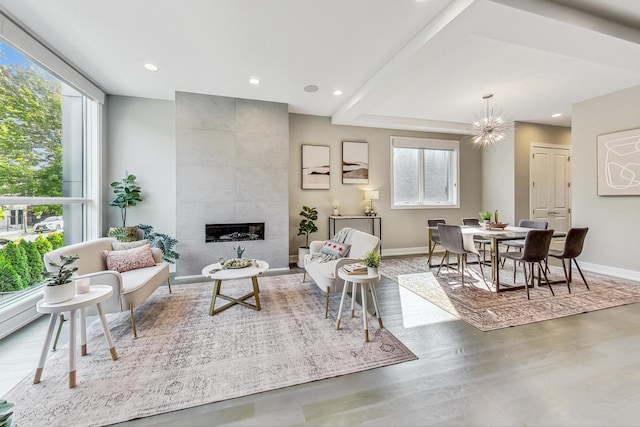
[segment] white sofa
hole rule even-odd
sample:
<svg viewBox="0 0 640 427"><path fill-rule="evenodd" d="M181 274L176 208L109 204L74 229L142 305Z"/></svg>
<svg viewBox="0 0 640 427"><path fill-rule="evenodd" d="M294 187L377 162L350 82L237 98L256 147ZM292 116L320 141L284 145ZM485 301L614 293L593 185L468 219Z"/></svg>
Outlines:
<svg viewBox="0 0 640 427"><path fill-rule="evenodd" d="M134 308L141 304L163 283L167 281L170 294L169 264L162 261L162 251L157 248L151 248L156 265L127 271L120 273L116 271L107 270L106 263L103 256L103 250L111 251L113 243L118 241L109 237L68 245L43 255L46 271L52 271L56 269L50 262L59 263L61 255L70 255L75 254L79 256L77 263L78 270L76 278L90 278L90 285L111 285L114 289L113 297L101 304L105 312L118 312L128 310L130 313L133 335L137 337L134 315Z"/></svg>
<svg viewBox="0 0 640 427"><path fill-rule="evenodd" d="M379 250L380 246L380 242L379 238L370 234L358 230L352 229L344 243L352 245L346 257L336 259L324 262L314 259L314 254L318 254L326 241L312 241L310 244L310 253L305 256L304 260L305 274L304 281L307 273L313 279L318 287L326 292L325 317L328 317L328 312L329 300L331 292L341 292L344 285L344 280L340 279L337 273L339 268L344 265L361 261L365 254L372 250Z"/></svg>

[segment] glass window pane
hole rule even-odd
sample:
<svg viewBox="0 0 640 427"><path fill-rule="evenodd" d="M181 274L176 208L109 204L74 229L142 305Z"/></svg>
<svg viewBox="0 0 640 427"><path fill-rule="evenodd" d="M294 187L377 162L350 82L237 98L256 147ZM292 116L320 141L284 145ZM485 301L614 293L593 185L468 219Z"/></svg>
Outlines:
<svg viewBox="0 0 640 427"><path fill-rule="evenodd" d="M429 204L432 203L446 203L450 202L450 168L452 151L446 150L424 149L424 201Z"/></svg>
<svg viewBox="0 0 640 427"><path fill-rule="evenodd" d="M419 202L420 188L419 190L420 172L419 159L420 153L418 149L404 148L393 148L394 176L394 204L415 204Z"/></svg>

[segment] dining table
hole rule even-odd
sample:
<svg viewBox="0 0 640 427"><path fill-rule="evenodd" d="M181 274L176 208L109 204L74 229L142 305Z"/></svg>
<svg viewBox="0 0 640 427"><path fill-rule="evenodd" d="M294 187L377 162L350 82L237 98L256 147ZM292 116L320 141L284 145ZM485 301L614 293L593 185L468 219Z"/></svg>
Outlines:
<svg viewBox="0 0 640 427"><path fill-rule="evenodd" d="M475 250L474 235L491 240L490 250L491 254L490 259L492 284L496 293L502 291L518 289L524 288L524 284L520 286L513 284L508 284L500 283L500 261L499 244L504 241L509 240L524 240L528 232L531 228L512 226L507 226L502 229L492 229L481 226L478 227L461 225L464 247L469 250ZM428 227L428 264L430 269L434 266L431 263L433 255L432 235L434 231L437 231L437 226ZM560 231L554 231L553 237L558 238L565 237L567 233Z"/></svg>

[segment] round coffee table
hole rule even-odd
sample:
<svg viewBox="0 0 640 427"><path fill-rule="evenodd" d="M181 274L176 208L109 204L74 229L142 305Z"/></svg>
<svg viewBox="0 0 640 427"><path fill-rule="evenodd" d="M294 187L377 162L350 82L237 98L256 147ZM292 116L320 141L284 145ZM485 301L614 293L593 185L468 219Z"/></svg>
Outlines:
<svg viewBox="0 0 640 427"><path fill-rule="evenodd" d="M239 304L257 311L261 310L259 295L259 289L257 276L269 269L269 264L261 260L253 260L254 262L251 266L243 268L229 268L223 269L220 263L215 263L205 266L202 270L202 276L211 278L215 280L214 288L209 313L212 316L234 305ZM253 291L238 298L234 298L220 293L223 280L230 280L243 279L245 278L251 278L253 286ZM217 298L221 298L230 301L230 302L216 309L215 304ZM255 305L249 303L244 300L255 296Z"/></svg>
<svg viewBox="0 0 640 427"><path fill-rule="evenodd" d="M368 321L367 302L367 287L371 293L376 315L381 329L383 325L376 293L375 289L375 285L380 279L380 274L348 274L342 267L338 271L338 276L345 281L337 318L336 329L340 329L340 319L345 297L347 293L348 283L352 284L351 316L354 317L354 306L357 290L357 286L360 285L361 289L364 333L365 335L365 342L369 341Z"/></svg>

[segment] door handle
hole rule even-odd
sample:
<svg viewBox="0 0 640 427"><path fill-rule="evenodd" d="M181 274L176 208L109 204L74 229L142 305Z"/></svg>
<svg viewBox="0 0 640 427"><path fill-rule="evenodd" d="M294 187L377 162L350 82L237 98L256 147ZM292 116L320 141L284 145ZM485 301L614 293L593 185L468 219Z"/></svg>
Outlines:
<svg viewBox="0 0 640 427"><path fill-rule="evenodd" d="M554 216L558 214L558 212L550 212L549 211L548 216Z"/></svg>

